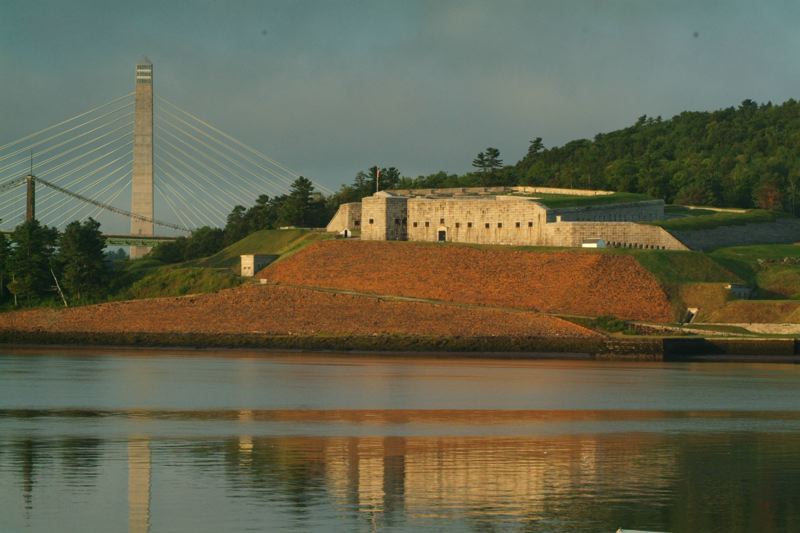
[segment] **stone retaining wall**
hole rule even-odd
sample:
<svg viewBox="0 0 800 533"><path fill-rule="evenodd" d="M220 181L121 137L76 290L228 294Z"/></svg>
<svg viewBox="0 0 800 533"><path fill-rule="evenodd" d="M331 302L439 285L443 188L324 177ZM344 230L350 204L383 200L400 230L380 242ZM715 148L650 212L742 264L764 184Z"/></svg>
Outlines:
<svg viewBox="0 0 800 533"><path fill-rule="evenodd" d="M546 225L541 245L573 247L580 247L585 240L592 239L603 239L609 247L615 247L674 250L688 250L686 246L672 235L661 227L629 222L561 222Z"/></svg>
<svg viewBox="0 0 800 533"><path fill-rule="evenodd" d="M664 219L664 200L650 200L637 202L614 204L559 208L548 208L548 222L592 221L597 222L651 221Z"/></svg>
<svg viewBox="0 0 800 533"><path fill-rule="evenodd" d="M360 229L362 206L361 202L353 202L340 205L336 213L327 226L325 231L338 233L346 229L352 230Z"/></svg>
<svg viewBox="0 0 800 533"><path fill-rule="evenodd" d="M704 230L682 231L675 230L671 231L674 236L690 248L697 250L705 250L722 247L755 244L775 244L800 242L800 219L790 218L785 218L770 222L756 223L733 226L725 226Z"/></svg>

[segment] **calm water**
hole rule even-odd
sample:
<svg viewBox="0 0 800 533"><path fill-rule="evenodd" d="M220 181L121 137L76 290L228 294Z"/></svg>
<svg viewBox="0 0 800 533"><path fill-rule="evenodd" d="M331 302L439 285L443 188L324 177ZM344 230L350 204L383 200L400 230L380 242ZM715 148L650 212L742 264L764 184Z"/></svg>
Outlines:
<svg viewBox="0 0 800 533"><path fill-rule="evenodd" d="M614 532L618 527L675 532L800 532L800 366L741 364L642 364L382 359L306 356L268 356L70 351L6 351L0 352L0 531L497 531Z"/></svg>

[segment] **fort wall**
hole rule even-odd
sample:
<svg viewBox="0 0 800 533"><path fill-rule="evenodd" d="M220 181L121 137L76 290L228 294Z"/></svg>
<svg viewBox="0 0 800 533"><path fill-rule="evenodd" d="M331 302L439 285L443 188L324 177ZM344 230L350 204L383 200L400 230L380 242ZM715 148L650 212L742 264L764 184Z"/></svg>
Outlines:
<svg viewBox="0 0 800 533"><path fill-rule="evenodd" d="M548 222L592 221L599 222L650 221L664 219L664 200L649 200L627 203L558 208L548 208Z"/></svg>
<svg viewBox="0 0 800 533"><path fill-rule="evenodd" d="M406 229L407 219L407 199L403 197L395 197L382 192L362 199L361 240L404 240L408 238Z"/></svg>
<svg viewBox="0 0 800 533"><path fill-rule="evenodd" d="M354 230L360 229L362 209L362 202L353 202L340 205L336 213L327 226L325 231L338 233L346 229L353 231Z"/></svg>
<svg viewBox="0 0 800 533"><path fill-rule="evenodd" d="M525 198L513 197L491 198L458 199L446 198L433 199L419 198L408 198L408 239L414 241L446 241L487 244L529 245L537 242L546 216L546 210L540 205Z"/></svg>
<svg viewBox="0 0 800 533"><path fill-rule="evenodd" d="M609 247L676 250L689 250L687 246L661 227L631 222L560 222L546 225L542 240L536 244L552 246L580 247L585 240L592 239L603 239Z"/></svg>
<svg viewBox="0 0 800 533"><path fill-rule="evenodd" d="M770 244L791 243L800 242L800 220L791 218L784 218L771 222L756 223L733 226L726 226L702 230L683 231L675 230L671 232L674 236L691 248L699 250L706 250L720 247L756 244Z"/></svg>

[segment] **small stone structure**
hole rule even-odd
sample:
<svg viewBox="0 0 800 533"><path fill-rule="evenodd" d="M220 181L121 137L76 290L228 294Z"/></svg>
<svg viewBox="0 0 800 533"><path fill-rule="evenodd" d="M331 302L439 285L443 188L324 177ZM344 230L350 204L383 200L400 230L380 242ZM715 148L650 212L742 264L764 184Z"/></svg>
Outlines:
<svg viewBox="0 0 800 533"><path fill-rule="evenodd" d="M481 187L477 188L461 188L381 191L356 203L343 204L328 226L329 232L361 229L361 240L398 240L513 245L534 245L580 247L587 240L598 239L613 247L685 250L685 246L661 227L636 223L664 219L664 201L653 200L575 207L551 208L537 201L535 194L571 194L577 196L600 196L614 194L609 191L599 191L527 187Z"/></svg>
<svg viewBox="0 0 800 533"><path fill-rule="evenodd" d="M277 258L277 255L252 254L245 254L240 256L240 275L243 277L254 277L260 270L264 268Z"/></svg>

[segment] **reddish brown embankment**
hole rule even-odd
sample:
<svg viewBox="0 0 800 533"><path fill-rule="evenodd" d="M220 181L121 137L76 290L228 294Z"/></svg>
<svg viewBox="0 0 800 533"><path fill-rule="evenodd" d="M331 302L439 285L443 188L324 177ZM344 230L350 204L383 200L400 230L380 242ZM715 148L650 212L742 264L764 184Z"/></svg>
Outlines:
<svg viewBox="0 0 800 533"><path fill-rule="evenodd" d="M0 313L0 332L38 333L98 333L219 334L312 336L317 335L396 335L477 337L486 336L567 337L600 337L597 333L571 322L531 312L434 304L423 302L393 301L373 297L339 294L292 287L248 285L215 293L176 298L163 298L109 303L68 309L37 309Z"/></svg>
<svg viewBox="0 0 800 533"><path fill-rule="evenodd" d="M656 279L631 256L573 252L536 252L497 248L483 249L469 247L390 242L321 241L261 271L258 276L280 283L331 288L388 295L397 295L463 303L536 310L543 312L592 316L609 315L629 319L667 322L672 319L671 305L666 294Z"/></svg>

